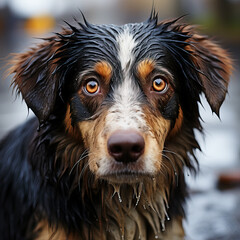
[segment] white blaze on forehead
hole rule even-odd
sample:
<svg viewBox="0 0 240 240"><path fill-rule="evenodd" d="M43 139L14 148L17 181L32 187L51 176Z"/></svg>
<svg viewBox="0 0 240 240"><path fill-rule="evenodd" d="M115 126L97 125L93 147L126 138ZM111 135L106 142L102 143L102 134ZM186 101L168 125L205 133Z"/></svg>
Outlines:
<svg viewBox="0 0 240 240"><path fill-rule="evenodd" d="M141 106L140 99L142 93L139 87L131 77L126 76L122 82L122 83L117 86L114 90L113 96L114 104L109 110L108 114L106 118L106 123L112 130L121 129L136 128L134 129L143 128L146 124L143 111Z"/></svg>
<svg viewBox="0 0 240 240"><path fill-rule="evenodd" d="M119 49L118 54L118 58L121 64L122 76L121 82L114 88L113 94L114 102L113 106L109 110L109 112L106 118L106 123L111 130L117 129L130 128L137 128L141 126L145 125L145 122L142 109L140 105L139 98L141 91L139 87L133 78L130 70L135 59L133 51L137 44L133 36L129 30L129 26L125 26L125 27L122 33L120 33L117 39Z"/></svg>
<svg viewBox="0 0 240 240"><path fill-rule="evenodd" d="M130 66L134 59L133 50L136 47L137 43L134 38L132 34L130 32L128 27L126 25L123 32L119 34L117 40L119 47L118 57L120 61L122 69L123 70L128 70L126 69L128 65Z"/></svg>
<svg viewBox="0 0 240 240"><path fill-rule="evenodd" d="M118 85L114 92L114 98L115 102L123 104L125 107L126 108L134 102L136 103L138 100L140 93L141 95L141 91L140 89L131 77L127 76L125 76L124 79L121 84Z"/></svg>

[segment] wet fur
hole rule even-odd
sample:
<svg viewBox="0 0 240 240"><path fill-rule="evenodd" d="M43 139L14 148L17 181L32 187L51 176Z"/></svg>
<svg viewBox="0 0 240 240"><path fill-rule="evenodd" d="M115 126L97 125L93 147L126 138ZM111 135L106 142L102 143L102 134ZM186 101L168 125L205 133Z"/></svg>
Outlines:
<svg viewBox="0 0 240 240"><path fill-rule="evenodd" d="M179 23L178 19L157 23L157 16L154 12L148 21L138 24L132 24L121 27L110 25L103 26L79 23L78 27L71 26L40 44L26 53L16 55L12 62L13 86L37 116L9 133L0 143L0 180L1 184L0 203L0 229L1 239L97 239L140 239L152 239L156 237L163 239L184 239L184 234L181 221L184 216L184 203L188 194L184 176L184 168L196 172L198 165L194 152L200 148L194 134L195 129L202 131L198 106L200 94L204 93L213 111L217 114L226 94L231 68L231 61L225 51L207 38L196 34L192 27ZM151 53L155 53L153 61L161 60L161 66L170 72L174 79L171 95L159 100L143 94L139 98L146 116L145 120L154 137L159 134L159 127L166 128L161 159L157 167L159 172L153 176L143 177L140 182L116 184L103 179L94 174L97 163L91 168L92 161L89 152L88 139L94 140L104 125L107 113L111 106L111 88L96 99L79 98L79 76L91 67L96 58L104 61L91 70L102 72L118 86L127 73L130 60L121 70L117 59L116 36L125 28L131 29L143 47L134 49L137 58L130 61L142 62ZM150 57L149 63L139 73L144 79L151 71L154 64ZM108 67L106 62L114 63L114 70ZM137 80L140 87L142 82Z"/></svg>

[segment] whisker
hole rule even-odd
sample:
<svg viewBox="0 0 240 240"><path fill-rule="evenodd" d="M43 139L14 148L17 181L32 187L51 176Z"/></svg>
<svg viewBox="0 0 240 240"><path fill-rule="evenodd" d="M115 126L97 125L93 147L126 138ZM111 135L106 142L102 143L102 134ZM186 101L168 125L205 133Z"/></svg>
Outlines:
<svg viewBox="0 0 240 240"><path fill-rule="evenodd" d="M69 173L69 177L71 175L74 169L77 165L79 165L80 162L85 158L89 156L88 149L86 149L81 155L78 161L76 161L76 162L73 166Z"/></svg>
<svg viewBox="0 0 240 240"><path fill-rule="evenodd" d="M80 188L81 182L80 182L83 175L87 168L89 167L90 163L94 161L94 159L91 159L93 160L88 160L90 161L86 162L79 175L78 186L79 184L79 190ZM93 155L94 155L94 153L90 154ZM91 174L92 176L93 174L94 173ZM89 172L91 173L91 171Z"/></svg>
<svg viewBox="0 0 240 240"><path fill-rule="evenodd" d="M162 153L161 153L163 157L165 157L168 161L169 159L169 161L171 164L173 168L174 172L175 179L177 184L176 184L178 187L178 174L176 169L171 159L172 158L170 158L166 155Z"/></svg>
<svg viewBox="0 0 240 240"><path fill-rule="evenodd" d="M186 166L186 164L182 156L179 154L166 148L165 149L164 147L163 152L170 153L174 155L181 161L184 166Z"/></svg>
<svg viewBox="0 0 240 240"><path fill-rule="evenodd" d="M89 164L91 163L87 162L89 163L86 163L81 171L80 176L79 174L78 185L79 191L81 191L81 181L83 174L84 176L85 171L89 169ZM95 175L90 171L87 173L89 174L88 179L92 178L93 176L95 179Z"/></svg>

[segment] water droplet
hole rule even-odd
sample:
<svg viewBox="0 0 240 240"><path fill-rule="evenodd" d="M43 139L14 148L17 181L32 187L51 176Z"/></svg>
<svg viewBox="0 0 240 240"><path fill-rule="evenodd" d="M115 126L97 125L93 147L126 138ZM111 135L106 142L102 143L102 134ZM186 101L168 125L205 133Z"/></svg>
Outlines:
<svg viewBox="0 0 240 240"><path fill-rule="evenodd" d="M165 231L165 225L164 221L161 221L162 231Z"/></svg>
<svg viewBox="0 0 240 240"><path fill-rule="evenodd" d="M114 189L114 191L112 197L112 199L115 195L116 193L118 196L119 202L122 203L122 200L120 194L120 186L118 185L114 185L116 184L112 185Z"/></svg>
<svg viewBox="0 0 240 240"><path fill-rule="evenodd" d="M140 196L139 199L138 197L135 205L137 207L138 204L140 200Z"/></svg>
<svg viewBox="0 0 240 240"><path fill-rule="evenodd" d="M124 227L120 227L121 237L122 240L124 240L124 235L125 235L124 231Z"/></svg>
<svg viewBox="0 0 240 240"><path fill-rule="evenodd" d="M137 206L140 200L143 188L143 183L142 182L138 185L138 189L137 190L135 186L134 190L136 197L137 200L135 206Z"/></svg>
<svg viewBox="0 0 240 240"><path fill-rule="evenodd" d="M164 212L167 220L169 221L170 219L167 212L165 208L164 207Z"/></svg>
<svg viewBox="0 0 240 240"><path fill-rule="evenodd" d="M178 175L176 171L174 171L175 178L176 184L177 187L178 185Z"/></svg>
<svg viewBox="0 0 240 240"><path fill-rule="evenodd" d="M122 200L119 192L117 192L118 198L120 203L122 203Z"/></svg>
<svg viewBox="0 0 240 240"><path fill-rule="evenodd" d="M154 191L156 191L157 185L156 178L154 177L152 178L153 184L152 184Z"/></svg>

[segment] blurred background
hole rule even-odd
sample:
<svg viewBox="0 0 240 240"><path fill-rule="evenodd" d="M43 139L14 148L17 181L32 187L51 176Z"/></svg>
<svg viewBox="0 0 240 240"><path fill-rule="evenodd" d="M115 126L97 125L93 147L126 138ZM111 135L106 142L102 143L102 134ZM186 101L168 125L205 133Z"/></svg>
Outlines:
<svg viewBox="0 0 240 240"><path fill-rule="evenodd" d="M203 153L198 153L201 171L196 179L191 175L187 177L191 193L191 197L186 207L187 213L187 219L185 225L188 240L240 240L240 180L234 182L234 178L240 179L240 86L239 72L240 52L240 0L155 0L154 4L160 19L171 18L186 14L185 21L201 26L202 32L211 36L224 47L228 49L234 61L235 69L229 87L229 92L221 110L221 121L212 113L204 98L201 109L205 133L204 137L198 136ZM64 25L63 20L72 22L74 16L81 21L80 9L91 23L106 23L121 24L132 22L143 21L149 17L152 6L152 1L144 0L15 0L0 0L0 131L0 139L8 131L31 116L21 98L16 98L10 87L11 81L9 77L4 80L5 65L11 53L23 52L36 43L42 37L50 36L52 32L58 31Z"/></svg>

